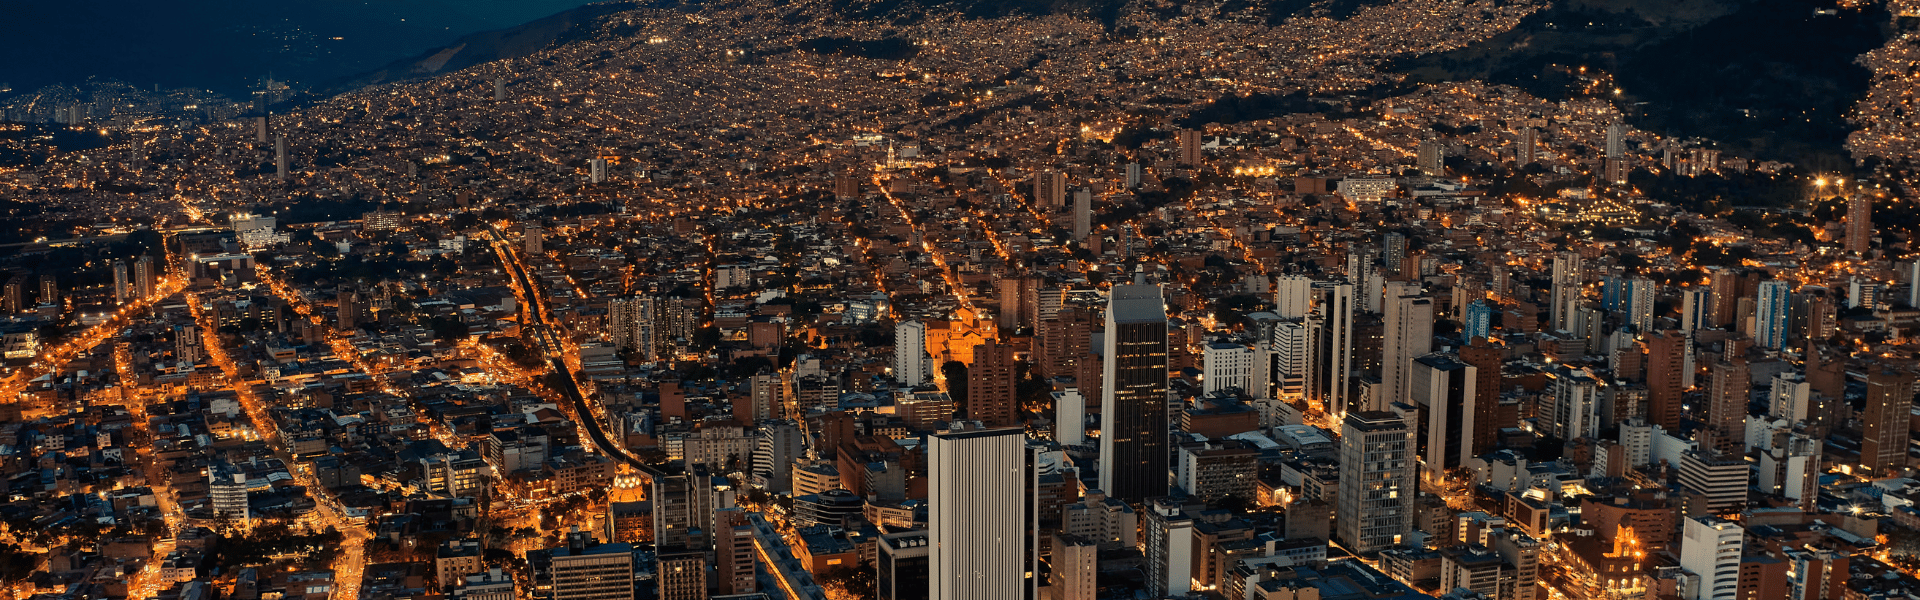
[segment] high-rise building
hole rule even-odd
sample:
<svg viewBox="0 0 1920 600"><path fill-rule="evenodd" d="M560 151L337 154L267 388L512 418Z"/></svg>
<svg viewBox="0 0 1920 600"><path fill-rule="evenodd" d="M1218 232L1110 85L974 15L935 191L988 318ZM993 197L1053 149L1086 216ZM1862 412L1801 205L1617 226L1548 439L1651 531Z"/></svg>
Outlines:
<svg viewBox="0 0 1920 600"><path fill-rule="evenodd" d="M156 291L159 274L157 261L155 261L152 255L142 255L134 264L134 288L141 298L151 297Z"/></svg>
<svg viewBox="0 0 1920 600"><path fill-rule="evenodd" d="M1669 431L1678 431L1681 425L1683 396L1685 390L1682 373L1686 368L1685 353L1690 341L1688 336L1678 331L1669 330L1655 333L1647 339L1646 374L1646 383L1648 390L1648 420Z"/></svg>
<svg viewBox="0 0 1920 600"><path fill-rule="evenodd" d="M1754 330L1756 343L1762 347L1773 350L1784 349L1788 335L1791 288L1790 282L1782 280L1769 280L1761 283L1758 287Z"/></svg>
<svg viewBox="0 0 1920 600"><path fill-rule="evenodd" d="M523 233L523 250L529 260L544 253L543 238L544 232L540 225L531 223L524 226Z"/></svg>
<svg viewBox="0 0 1920 600"><path fill-rule="evenodd" d="M1402 535L1414 530L1413 503L1417 490L1414 473L1415 457L1413 453L1414 437L1408 423L1400 415L1384 412L1358 411L1346 414L1342 426L1337 519L1339 534L1346 548L1355 553L1370 553L1402 543Z"/></svg>
<svg viewBox="0 0 1920 600"><path fill-rule="evenodd" d="M1908 307L1920 307L1920 260L1915 260L1907 266L1907 277L1909 284L1907 303Z"/></svg>
<svg viewBox="0 0 1920 600"><path fill-rule="evenodd" d="M1073 238L1082 244L1088 243L1092 230L1092 211L1093 195L1090 189L1082 188L1074 193L1073 216Z"/></svg>
<svg viewBox="0 0 1920 600"><path fill-rule="evenodd" d="M1708 392L1705 399L1708 415L1706 424L1715 431L1713 448L1727 456L1737 456L1744 455L1747 410L1751 395L1750 369L1745 356L1729 356L1711 366Z"/></svg>
<svg viewBox="0 0 1920 600"><path fill-rule="evenodd" d="M1095 600L1098 595L1097 575L1098 571L1098 545L1094 540L1070 534L1057 534L1052 541L1053 552L1049 562L1051 567L1050 586L1053 590L1053 598L1060 600Z"/></svg>
<svg viewBox="0 0 1920 600"><path fill-rule="evenodd" d="M1313 386L1314 364L1314 333L1320 326L1320 318L1316 316L1305 321L1283 321L1275 325L1269 333L1269 338L1264 348L1266 375L1266 397L1292 401L1304 399Z"/></svg>
<svg viewBox="0 0 1920 600"><path fill-rule="evenodd" d="M1382 259L1386 270L1391 273L1400 274L1404 268L1408 250L1408 241L1405 235L1395 232L1390 232L1383 235L1381 244L1382 248Z"/></svg>
<svg viewBox="0 0 1920 600"><path fill-rule="evenodd" d="M608 161L604 158L596 157L589 160L590 183L597 184L604 183L608 177Z"/></svg>
<svg viewBox="0 0 1920 600"><path fill-rule="evenodd" d="M1688 586L1685 600L1736 600L1739 586L1744 545L1744 529L1735 523L1708 516L1686 518L1680 550L1680 567L1699 578L1699 585Z"/></svg>
<svg viewBox="0 0 1920 600"><path fill-rule="evenodd" d="M1013 348L1001 345L990 339L973 348L974 362L967 372L967 418L995 428L1020 425L1020 409L1016 393L1016 362Z"/></svg>
<svg viewBox="0 0 1920 600"><path fill-rule="evenodd" d="M928 382L931 370L930 357L925 350L926 334L925 326L917 320L909 320L898 323L895 328L893 378L901 385L911 387L919 386Z"/></svg>
<svg viewBox="0 0 1920 600"><path fill-rule="evenodd" d="M1179 163L1190 166L1200 166L1204 160L1203 143L1203 137L1200 131L1186 129L1182 129L1177 132L1177 138L1179 153Z"/></svg>
<svg viewBox="0 0 1920 600"><path fill-rule="evenodd" d="M1863 256L1870 251L1870 241L1874 230L1871 222L1873 197L1862 190L1850 198L1847 209L1845 228L1845 252Z"/></svg>
<svg viewBox="0 0 1920 600"><path fill-rule="evenodd" d="M1002 277L998 283L999 308L995 314L995 325L1004 332L1011 333L1022 326L1039 321L1033 313L1027 299L1035 294L1036 289L1043 283L1041 279L1032 277Z"/></svg>
<svg viewBox="0 0 1920 600"><path fill-rule="evenodd" d="M1257 353L1254 348L1243 344L1227 342L1214 342L1203 346L1202 363L1204 393L1210 393L1231 389L1236 389L1249 393L1258 392L1252 384Z"/></svg>
<svg viewBox="0 0 1920 600"><path fill-rule="evenodd" d="M1686 514L1721 514L1740 511L1745 508L1752 469L1743 455L1719 455L1710 449L1685 451L1682 455L1679 481L1683 497L1683 509Z"/></svg>
<svg viewBox="0 0 1920 600"><path fill-rule="evenodd" d="M230 464L222 462L209 467L209 481L208 485L209 503L215 516L230 519L237 523L247 523L250 519L250 505L248 493L247 474Z"/></svg>
<svg viewBox="0 0 1920 600"><path fill-rule="evenodd" d="M879 600L928 600L930 596L930 547L927 531L918 529L882 535L879 539L876 574L876 592Z"/></svg>
<svg viewBox="0 0 1920 600"><path fill-rule="evenodd" d="M1539 141L1538 136L1538 131L1530 127L1522 127L1516 132L1515 145L1515 157L1517 166L1524 166L1534 163L1538 154Z"/></svg>
<svg viewBox="0 0 1920 600"><path fill-rule="evenodd" d="M61 296L58 278L52 274L41 274L38 279L39 294L38 299L39 303L57 306L61 304Z"/></svg>
<svg viewBox="0 0 1920 600"><path fill-rule="evenodd" d="M1473 341L1459 351L1459 359L1473 368L1475 376L1472 425L1470 443L1469 456L1480 456L1492 451L1498 443L1498 431L1506 426L1500 419L1500 403L1503 372L1503 349L1482 338Z"/></svg>
<svg viewBox="0 0 1920 600"><path fill-rule="evenodd" d="M1609 125L1606 131L1605 146L1605 156L1609 157L1618 158L1626 156L1625 143L1626 126L1622 123L1616 122Z"/></svg>
<svg viewBox="0 0 1920 600"><path fill-rule="evenodd" d="M112 271L114 290L115 304L125 304L134 299L134 289L132 282L130 265L124 260L117 260L112 263Z"/></svg>
<svg viewBox="0 0 1920 600"><path fill-rule="evenodd" d="M1275 279L1275 314L1282 319L1304 319L1313 309L1313 290L1315 283L1311 278L1301 275L1281 275Z"/></svg>
<svg viewBox="0 0 1920 600"><path fill-rule="evenodd" d="M648 362L658 361L660 349L655 330L657 315L655 298L645 296L631 296L609 300L606 320L610 341L617 347L633 351L645 357Z"/></svg>
<svg viewBox="0 0 1920 600"><path fill-rule="evenodd" d="M1152 502L1142 528L1145 534L1146 589L1150 598L1181 597L1190 593L1193 579L1193 566L1196 547L1194 531L1195 520L1183 510L1179 503L1169 498L1156 498Z"/></svg>
<svg viewBox="0 0 1920 600"><path fill-rule="evenodd" d="M1445 147L1439 139L1425 139L1420 141L1418 146L1416 167L1423 173L1430 176L1441 176L1445 174Z"/></svg>
<svg viewBox="0 0 1920 600"><path fill-rule="evenodd" d="M1681 333L1687 333L1715 326L1713 319L1713 310L1715 305L1712 289L1704 287L1689 287L1681 290L1682 302L1681 316L1679 322Z"/></svg>
<svg viewBox="0 0 1920 600"><path fill-rule="evenodd" d="M1110 293L1102 353L1104 367L1099 485L1109 496L1135 504L1166 494L1168 487L1169 440L1168 359L1169 341L1165 305L1159 285L1115 285Z"/></svg>
<svg viewBox="0 0 1920 600"><path fill-rule="evenodd" d="M259 116L255 118L255 135L257 144L266 144L268 141L268 117L264 116Z"/></svg>
<svg viewBox="0 0 1920 600"><path fill-rule="evenodd" d="M275 143L277 180L284 182L288 180L290 167L287 147L287 143L285 135L277 135Z"/></svg>
<svg viewBox="0 0 1920 600"><path fill-rule="evenodd" d="M1872 365L1868 375L1866 404L1862 413L1861 460L1868 470L1868 476L1877 477L1895 474L1908 465L1909 424L1917 380L1913 373L1883 365Z"/></svg>
<svg viewBox="0 0 1920 600"><path fill-rule="evenodd" d="M1572 331L1575 325L1574 316L1580 300L1583 281L1583 261L1579 254L1569 251L1564 251L1556 254L1553 260L1550 311L1553 329L1557 331Z"/></svg>
<svg viewBox="0 0 1920 600"><path fill-rule="evenodd" d="M1483 299L1477 299L1468 304L1462 316L1462 340L1467 343L1471 343L1477 339L1486 339L1491 337L1491 320L1494 308Z"/></svg>
<svg viewBox="0 0 1920 600"><path fill-rule="evenodd" d="M1651 279L1644 278L1627 279L1624 285L1622 303L1626 316L1626 322L1633 327L1634 333L1641 335L1646 335L1652 332L1652 323L1657 290Z"/></svg>
<svg viewBox="0 0 1920 600"><path fill-rule="evenodd" d="M988 429L961 421L948 430L929 437L928 513L932 600L1025 598L1025 578L1029 570L1022 553L1027 522L1015 508L1026 504L1026 446L1023 431L1017 428Z"/></svg>
<svg viewBox="0 0 1920 600"><path fill-rule="evenodd" d="M1034 177L1034 201L1037 206L1044 207L1064 206L1066 199L1066 174L1061 172L1047 170L1036 173Z"/></svg>
<svg viewBox="0 0 1920 600"><path fill-rule="evenodd" d="M493 80L494 100L497 102L504 102L507 98L507 84L505 78L497 78Z"/></svg>
<svg viewBox="0 0 1920 600"><path fill-rule="evenodd" d="M1424 447L1420 457L1424 473L1430 481L1441 481L1448 470L1461 466L1474 456L1472 438L1479 413L1475 404L1480 397L1477 393L1478 373L1475 367L1460 361L1458 356L1445 353L1433 353L1414 359L1412 367L1409 404L1420 407L1425 423Z"/></svg>
<svg viewBox="0 0 1920 600"><path fill-rule="evenodd" d="M1141 164L1137 162L1128 162L1125 167L1125 187L1128 189L1136 189L1141 186L1143 179L1143 169Z"/></svg>
<svg viewBox="0 0 1920 600"><path fill-rule="evenodd" d="M1341 418L1350 410L1348 388L1351 376L1355 301L1355 285L1344 283L1315 284L1315 296L1318 300L1315 310L1321 321L1314 344L1314 371L1309 389L1309 398L1322 404L1326 413Z"/></svg>
<svg viewBox="0 0 1920 600"><path fill-rule="evenodd" d="M754 528L740 508L727 508L716 511L715 553L716 577L719 595L749 594L758 591L756 579L756 560L754 546Z"/></svg>
<svg viewBox="0 0 1920 600"><path fill-rule="evenodd" d="M1570 440L1595 437L1601 427L1599 382L1583 369L1573 369L1562 366L1554 369L1550 374L1549 389L1551 412L1541 417L1547 434L1562 440Z"/></svg>
<svg viewBox="0 0 1920 600"><path fill-rule="evenodd" d="M549 596L554 600L632 600L636 597L633 582L635 566L633 549L626 543L600 543L584 532L567 535L567 545L549 549L529 552L528 561L534 572L535 588L551 588Z"/></svg>
<svg viewBox="0 0 1920 600"><path fill-rule="evenodd" d="M1387 410L1391 403L1406 401L1413 359L1432 352L1432 332L1434 317L1431 299L1418 295L1417 285L1390 287L1386 301L1382 346L1381 381L1383 393L1366 410Z"/></svg>

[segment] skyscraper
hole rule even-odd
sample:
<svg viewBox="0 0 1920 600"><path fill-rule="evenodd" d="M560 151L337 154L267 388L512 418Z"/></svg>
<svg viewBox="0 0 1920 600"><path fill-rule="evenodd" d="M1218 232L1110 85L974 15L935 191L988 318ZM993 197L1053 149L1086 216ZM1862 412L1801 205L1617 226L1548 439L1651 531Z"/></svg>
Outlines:
<svg viewBox="0 0 1920 600"><path fill-rule="evenodd" d="M1136 189L1142 184L1143 176L1142 164L1136 162L1128 162L1125 168L1125 187L1128 189Z"/></svg>
<svg viewBox="0 0 1920 600"><path fill-rule="evenodd" d="M1652 332L1652 321L1657 291L1652 280L1645 278L1633 278L1626 280L1623 292L1622 304L1627 317L1626 322L1633 327L1636 335L1645 335Z"/></svg>
<svg viewBox="0 0 1920 600"><path fill-rule="evenodd" d="M1863 191L1855 193L1849 200L1845 225L1845 252L1863 256L1870 250L1870 241L1873 231L1871 219L1873 197Z"/></svg>
<svg viewBox="0 0 1920 600"><path fill-rule="evenodd" d="M493 80L494 98L495 102L504 102L507 98L507 87L505 78L497 78Z"/></svg>
<svg viewBox="0 0 1920 600"><path fill-rule="evenodd" d="M264 116L255 117L255 134L257 144L266 144L268 141L268 117Z"/></svg>
<svg viewBox="0 0 1920 600"><path fill-rule="evenodd" d="M134 264L134 273L133 278L135 290L141 298L151 297L156 292L158 276L158 266L152 255L142 255Z"/></svg>
<svg viewBox="0 0 1920 600"><path fill-rule="evenodd" d="M1326 283L1315 285L1314 293L1319 300L1315 310L1321 321L1314 349L1314 371L1309 392L1310 398L1321 403L1327 413L1336 417L1344 416L1350 409L1348 402L1348 388L1351 376L1355 299L1355 286L1347 283Z"/></svg>
<svg viewBox="0 0 1920 600"><path fill-rule="evenodd" d="M1312 387L1313 367L1314 331L1322 326L1317 316L1308 321L1285 321L1275 325L1265 346L1268 372L1265 377L1268 397L1291 401L1304 399Z"/></svg>
<svg viewBox="0 0 1920 600"><path fill-rule="evenodd" d="M993 600L1025 597L1024 584L1027 570L1022 551L1027 524L1016 507L1026 505L1025 436L1019 428L989 429L961 421L948 430L929 438L928 525L933 600Z"/></svg>
<svg viewBox="0 0 1920 600"><path fill-rule="evenodd" d="M1706 424L1715 431L1712 448L1725 456L1742 456L1745 450L1746 420L1751 394L1750 369L1745 356L1729 356L1711 366L1708 391L1705 399L1708 415Z"/></svg>
<svg viewBox="0 0 1920 600"><path fill-rule="evenodd" d="M1515 141L1516 145L1515 150L1516 164L1523 167L1535 162L1538 151L1538 131L1530 127L1522 127L1516 133Z"/></svg>
<svg viewBox="0 0 1920 600"><path fill-rule="evenodd" d="M1087 243L1092 230L1092 210L1093 196L1091 190L1083 188L1074 193L1073 217L1073 234L1075 239L1083 244Z"/></svg>
<svg viewBox="0 0 1920 600"><path fill-rule="evenodd" d="M1111 289L1102 354L1104 362L1099 486L1112 497L1134 504L1166 494L1168 485L1168 332L1164 301L1159 285L1116 285Z"/></svg>
<svg viewBox="0 0 1920 600"><path fill-rule="evenodd" d="M1574 327L1574 317L1581 295L1583 261L1579 254L1569 251L1564 251L1556 254L1553 260L1551 279L1551 303L1550 311L1553 330L1558 331L1572 331Z"/></svg>
<svg viewBox="0 0 1920 600"><path fill-rule="evenodd" d="M990 339L973 348L974 361L967 373L967 414L969 420L978 421L994 427L1014 426L1020 424L1020 413L1015 388L1017 380L1013 348L1001 345Z"/></svg>
<svg viewBox="0 0 1920 600"><path fill-rule="evenodd" d="M1383 235L1382 240L1382 256L1385 268L1389 272L1397 274L1402 272L1408 249L1408 241L1405 235L1394 232L1390 232Z"/></svg>
<svg viewBox="0 0 1920 600"><path fill-rule="evenodd" d="M1418 287L1414 285L1390 286L1386 299L1380 380L1382 385L1382 393L1366 410L1387 411L1392 403L1406 401L1413 359L1431 352L1434 317L1431 299L1418 295Z"/></svg>
<svg viewBox="0 0 1920 600"><path fill-rule="evenodd" d="M930 360L925 349L925 326L916 320L910 320L897 323L895 332L893 378L903 386L913 387L925 384L930 376Z"/></svg>
<svg viewBox="0 0 1920 600"><path fill-rule="evenodd" d="M287 181L289 174L289 162L286 138L284 134L276 136L275 146L276 150L276 157L277 179L283 182Z"/></svg>
<svg viewBox="0 0 1920 600"><path fill-rule="evenodd" d="M1306 317L1312 309L1312 295L1314 284L1312 279L1303 275L1280 275L1275 282L1275 313L1282 319L1301 319Z"/></svg>
<svg viewBox="0 0 1920 600"><path fill-rule="evenodd" d="M596 157L589 160L590 179L590 183L596 184L603 183L607 180L608 170L608 161L604 158Z"/></svg>
<svg viewBox="0 0 1920 600"><path fill-rule="evenodd" d="M1689 334L1696 330L1713 327L1712 314L1714 304L1712 292L1709 288L1697 287L1688 287L1681 290L1682 302L1682 308L1679 323L1681 332Z"/></svg>
<svg viewBox="0 0 1920 600"><path fill-rule="evenodd" d="M1606 156L1612 158L1625 157L1625 139L1626 127L1624 123L1616 122L1609 125L1606 131L1605 146Z"/></svg>
<svg viewBox="0 0 1920 600"><path fill-rule="evenodd" d="M543 254L543 238L544 232L540 225L531 223L524 226L523 233L523 249L529 259L539 255Z"/></svg>
<svg viewBox="0 0 1920 600"><path fill-rule="evenodd" d="M131 270L129 264L124 260L113 261L112 268L115 304L125 304L134 298L134 291L131 279Z"/></svg>
<svg viewBox="0 0 1920 600"><path fill-rule="evenodd" d="M1547 434L1563 440L1570 440L1596 436L1601 426L1599 413L1600 399L1598 382L1585 370L1562 367L1553 368L1548 386L1550 413L1541 416Z"/></svg>
<svg viewBox="0 0 1920 600"><path fill-rule="evenodd" d="M1916 260L1907 266L1909 287L1907 305L1910 307L1920 307L1920 260Z"/></svg>
<svg viewBox="0 0 1920 600"><path fill-rule="evenodd" d="M1048 170L1034 174L1034 201L1037 206L1044 207L1051 207L1064 205L1066 197L1066 173Z"/></svg>
<svg viewBox="0 0 1920 600"><path fill-rule="evenodd" d="M1686 600L1736 600L1742 572L1741 566L1744 544L1744 529L1736 524L1710 516L1688 517L1684 524L1683 538L1680 548L1680 566L1686 571L1699 577L1700 585L1688 586Z"/></svg>
<svg viewBox="0 0 1920 600"><path fill-rule="evenodd" d="M1868 377L1866 404L1862 414L1861 461L1869 470L1868 476L1877 477L1896 473L1908 464L1909 422L1916 386L1916 378L1913 373L1883 365L1872 365Z"/></svg>
<svg viewBox="0 0 1920 600"><path fill-rule="evenodd" d="M1342 428L1337 517L1339 535L1348 550L1361 554L1370 553L1401 543L1403 535L1413 530L1413 502L1417 491L1414 473L1413 435L1408 423L1400 416L1388 412L1358 411L1345 415Z"/></svg>
<svg viewBox="0 0 1920 600"><path fill-rule="evenodd" d="M1430 481L1440 481L1447 470L1460 466L1474 456L1472 438L1476 428L1474 421L1479 415L1476 409L1478 376L1476 368L1460 361L1458 356L1445 353L1433 353L1415 359L1412 368L1409 404L1420 407L1425 420L1425 447L1420 461Z"/></svg>
<svg viewBox="0 0 1920 600"><path fill-rule="evenodd" d="M1646 340L1648 351L1646 368L1648 393L1648 420L1669 431L1678 431L1681 425L1684 386L1682 372L1686 368L1684 355L1690 337L1678 331L1669 330L1651 335Z"/></svg>
<svg viewBox="0 0 1920 600"><path fill-rule="evenodd" d="M1472 341L1459 351L1459 359L1474 369L1475 382L1469 456L1480 456L1493 450L1498 442L1498 431L1504 425L1499 418L1503 363L1502 349L1483 338Z"/></svg>
<svg viewBox="0 0 1920 600"><path fill-rule="evenodd" d="M1445 174L1445 147L1439 139L1425 139L1420 141L1418 146L1416 167L1423 173L1432 176L1441 176Z"/></svg>
<svg viewBox="0 0 1920 600"><path fill-rule="evenodd" d="M1188 129L1180 129L1177 134L1177 138L1179 153L1179 162L1189 166L1197 166L1203 163L1203 140L1201 132Z"/></svg>
<svg viewBox="0 0 1920 600"><path fill-rule="evenodd" d="M1765 348L1777 351L1785 346L1789 327L1789 316L1791 289L1790 282L1782 280L1771 280L1760 283L1757 292L1757 304L1755 316L1755 342Z"/></svg>
<svg viewBox="0 0 1920 600"><path fill-rule="evenodd" d="M1466 343L1471 343L1477 339L1491 338L1491 320L1493 309L1484 299L1478 299L1468 304L1462 316L1462 340Z"/></svg>

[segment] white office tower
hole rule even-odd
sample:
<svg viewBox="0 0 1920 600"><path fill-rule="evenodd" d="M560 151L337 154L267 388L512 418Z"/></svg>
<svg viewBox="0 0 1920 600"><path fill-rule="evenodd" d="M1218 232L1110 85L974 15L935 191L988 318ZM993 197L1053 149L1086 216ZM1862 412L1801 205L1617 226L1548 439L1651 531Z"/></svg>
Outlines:
<svg viewBox="0 0 1920 600"><path fill-rule="evenodd" d="M1698 584L1691 586L1681 595L1688 600L1735 600L1737 596L1743 543L1744 529L1734 523L1709 516L1686 518L1680 552L1680 567L1697 576Z"/></svg>
<svg viewBox="0 0 1920 600"><path fill-rule="evenodd" d="M951 429L930 436L928 452L929 467L928 507L931 595L932 600L995 600L1025 597L1026 570L1023 557L1025 522L1019 507L1026 505L1026 440L1021 428L984 429L978 423L956 422Z"/></svg>
<svg viewBox="0 0 1920 600"><path fill-rule="evenodd" d="M1315 336L1313 354L1313 373L1310 378L1309 397L1322 403L1326 412L1336 418L1342 418L1349 411L1347 390L1351 374L1353 317L1355 308L1355 286L1348 284L1325 283L1316 285L1315 295L1318 300L1316 311L1321 325L1317 330L1309 329Z"/></svg>
<svg viewBox="0 0 1920 600"><path fill-rule="evenodd" d="M1145 516L1145 552L1148 595L1153 598L1184 597L1191 591L1193 566L1196 549L1193 518L1184 512L1179 503L1169 498L1155 498Z"/></svg>
<svg viewBox="0 0 1920 600"><path fill-rule="evenodd" d="M1275 287L1275 314L1282 319L1304 319L1312 309L1312 293L1314 282L1311 278L1300 275L1283 275L1276 278Z"/></svg>
<svg viewBox="0 0 1920 600"><path fill-rule="evenodd" d="M931 368L930 361L925 349L925 326L916 319L897 323L894 344L895 349L893 371L894 379L903 386L911 387L923 385L929 380Z"/></svg>
<svg viewBox="0 0 1920 600"><path fill-rule="evenodd" d="M1920 307L1920 260L1916 260L1908 265L1907 271L1909 286L1907 304L1910 307Z"/></svg>
<svg viewBox="0 0 1920 600"><path fill-rule="evenodd" d="M1357 245L1350 248L1347 255L1347 277L1361 296L1358 307L1361 312L1377 312L1377 293L1370 299L1365 297L1373 281L1378 280L1376 260L1378 251Z"/></svg>
<svg viewBox="0 0 1920 600"><path fill-rule="evenodd" d="M1552 412L1544 424L1547 434L1568 441L1583 437L1594 437L1600 429L1599 409L1600 403L1598 382L1586 371L1560 367L1553 371L1548 386L1552 404Z"/></svg>
<svg viewBox="0 0 1920 600"><path fill-rule="evenodd" d="M1065 447L1085 443L1085 396L1075 387L1068 387L1051 394L1056 406L1055 440Z"/></svg>
<svg viewBox="0 0 1920 600"><path fill-rule="evenodd" d="M1269 333L1268 350L1268 397L1290 401L1304 399L1310 387L1313 367L1314 331L1320 320L1316 317L1311 322L1285 321L1276 324Z"/></svg>
<svg viewBox="0 0 1920 600"><path fill-rule="evenodd" d="M1785 420L1791 423L1807 420L1809 416L1809 409L1811 402L1811 386L1803 374L1795 372L1780 372L1772 377L1769 399L1769 416L1775 419Z"/></svg>
<svg viewBox="0 0 1920 600"><path fill-rule="evenodd" d="M1371 401L1366 410L1385 411L1394 403L1407 401L1410 371L1414 359L1432 352L1432 331L1434 316L1431 299L1417 295L1419 291L1418 285L1404 282L1396 282L1387 289L1382 347L1382 358L1380 378L1382 393Z"/></svg>
<svg viewBox="0 0 1920 600"><path fill-rule="evenodd" d="M1624 302L1626 310L1627 322L1633 326L1634 333L1645 336L1652 333L1652 322L1657 291L1653 282L1646 278L1633 278L1627 282L1628 289Z"/></svg>
<svg viewBox="0 0 1920 600"><path fill-rule="evenodd" d="M1552 268L1551 307L1552 328L1556 331L1570 331L1574 329L1575 312L1582 296L1583 266L1581 257L1575 252L1563 251L1555 255Z"/></svg>
<svg viewBox="0 0 1920 600"><path fill-rule="evenodd" d="M1679 323L1681 331L1690 334L1699 329L1711 328L1712 324L1711 317L1714 303L1711 289L1704 287L1690 287L1681 290L1682 302L1682 311Z"/></svg>
<svg viewBox="0 0 1920 600"><path fill-rule="evenodd" d="M1217 391L1237 389L1250 394L1259 393L1252 386L1256 354L1255 348L1241 344L1226 342L1208 343L1203 349L1203 372L1202 379L1205 393L1210 394Z"/></svg>
<svg viewBox="0 0 1920 600"><path fill-rule="evenodd" d="M589 160L590 176L590 182L594 184L604 183L607 179L608 163L606 159L597 157Z"/></svg>

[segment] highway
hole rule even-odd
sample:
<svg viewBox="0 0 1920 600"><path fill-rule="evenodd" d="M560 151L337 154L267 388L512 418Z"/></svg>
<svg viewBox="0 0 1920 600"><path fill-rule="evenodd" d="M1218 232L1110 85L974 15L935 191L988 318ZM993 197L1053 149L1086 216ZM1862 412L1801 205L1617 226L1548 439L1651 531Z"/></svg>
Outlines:
<svg viewBox="0 0 1920 600"><path fill-rule="evenodd" d="M554 334L548 305L540 288L534 285L517 251L496 226L488 224L489 231L494 239L494 246L503 263L523 293L526 309L531 316L522 326L532 328L538 338L552 369L561 375L557 391L569 399L589 437L603 454L616 458L639 470L651 474L658 473L657 469L644 464L626 452L622 446L610 440L595 413L587 403L573 373L564 360L565 347Z"/></svg>

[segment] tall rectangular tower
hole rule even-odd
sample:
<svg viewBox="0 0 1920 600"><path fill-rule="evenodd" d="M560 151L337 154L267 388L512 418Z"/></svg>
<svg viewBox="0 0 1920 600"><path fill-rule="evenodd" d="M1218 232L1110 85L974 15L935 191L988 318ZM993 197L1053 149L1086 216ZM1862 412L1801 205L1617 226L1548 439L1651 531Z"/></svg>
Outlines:
<svg viewBox="0 0 1920 600"><path fill-rule="evenodd" d="M1117 285L1111 290L1103 347L1102 431L1099 483L1108 496L1136 504L1168 493L1168 343L1167 318L1161 288L1157 285Z"/></svg>
<svg viewBox="0 0 1920 600"><path fill-rule="evenodd" d="M1025 526L1024 512L1015 508L1026 505L1026 445L1023 430L1016 428L989 429L963 422L929 438L928 532L930 547L932 600L988 600L1023 598L1027 570L1023 555Z"/></svg>
<svg viewBox="0 0 1920 600"><path fill-rule="evenodd" d="M1413 501L1417 491L1414 475L1413 435L1408 423L1398 415L1386 412L1360 411L1347 414L1343 422L1337 516L1339 535L1346 547L1354 553L1370 553L1399 544L1403 535L1413 530Z"/></svg>

